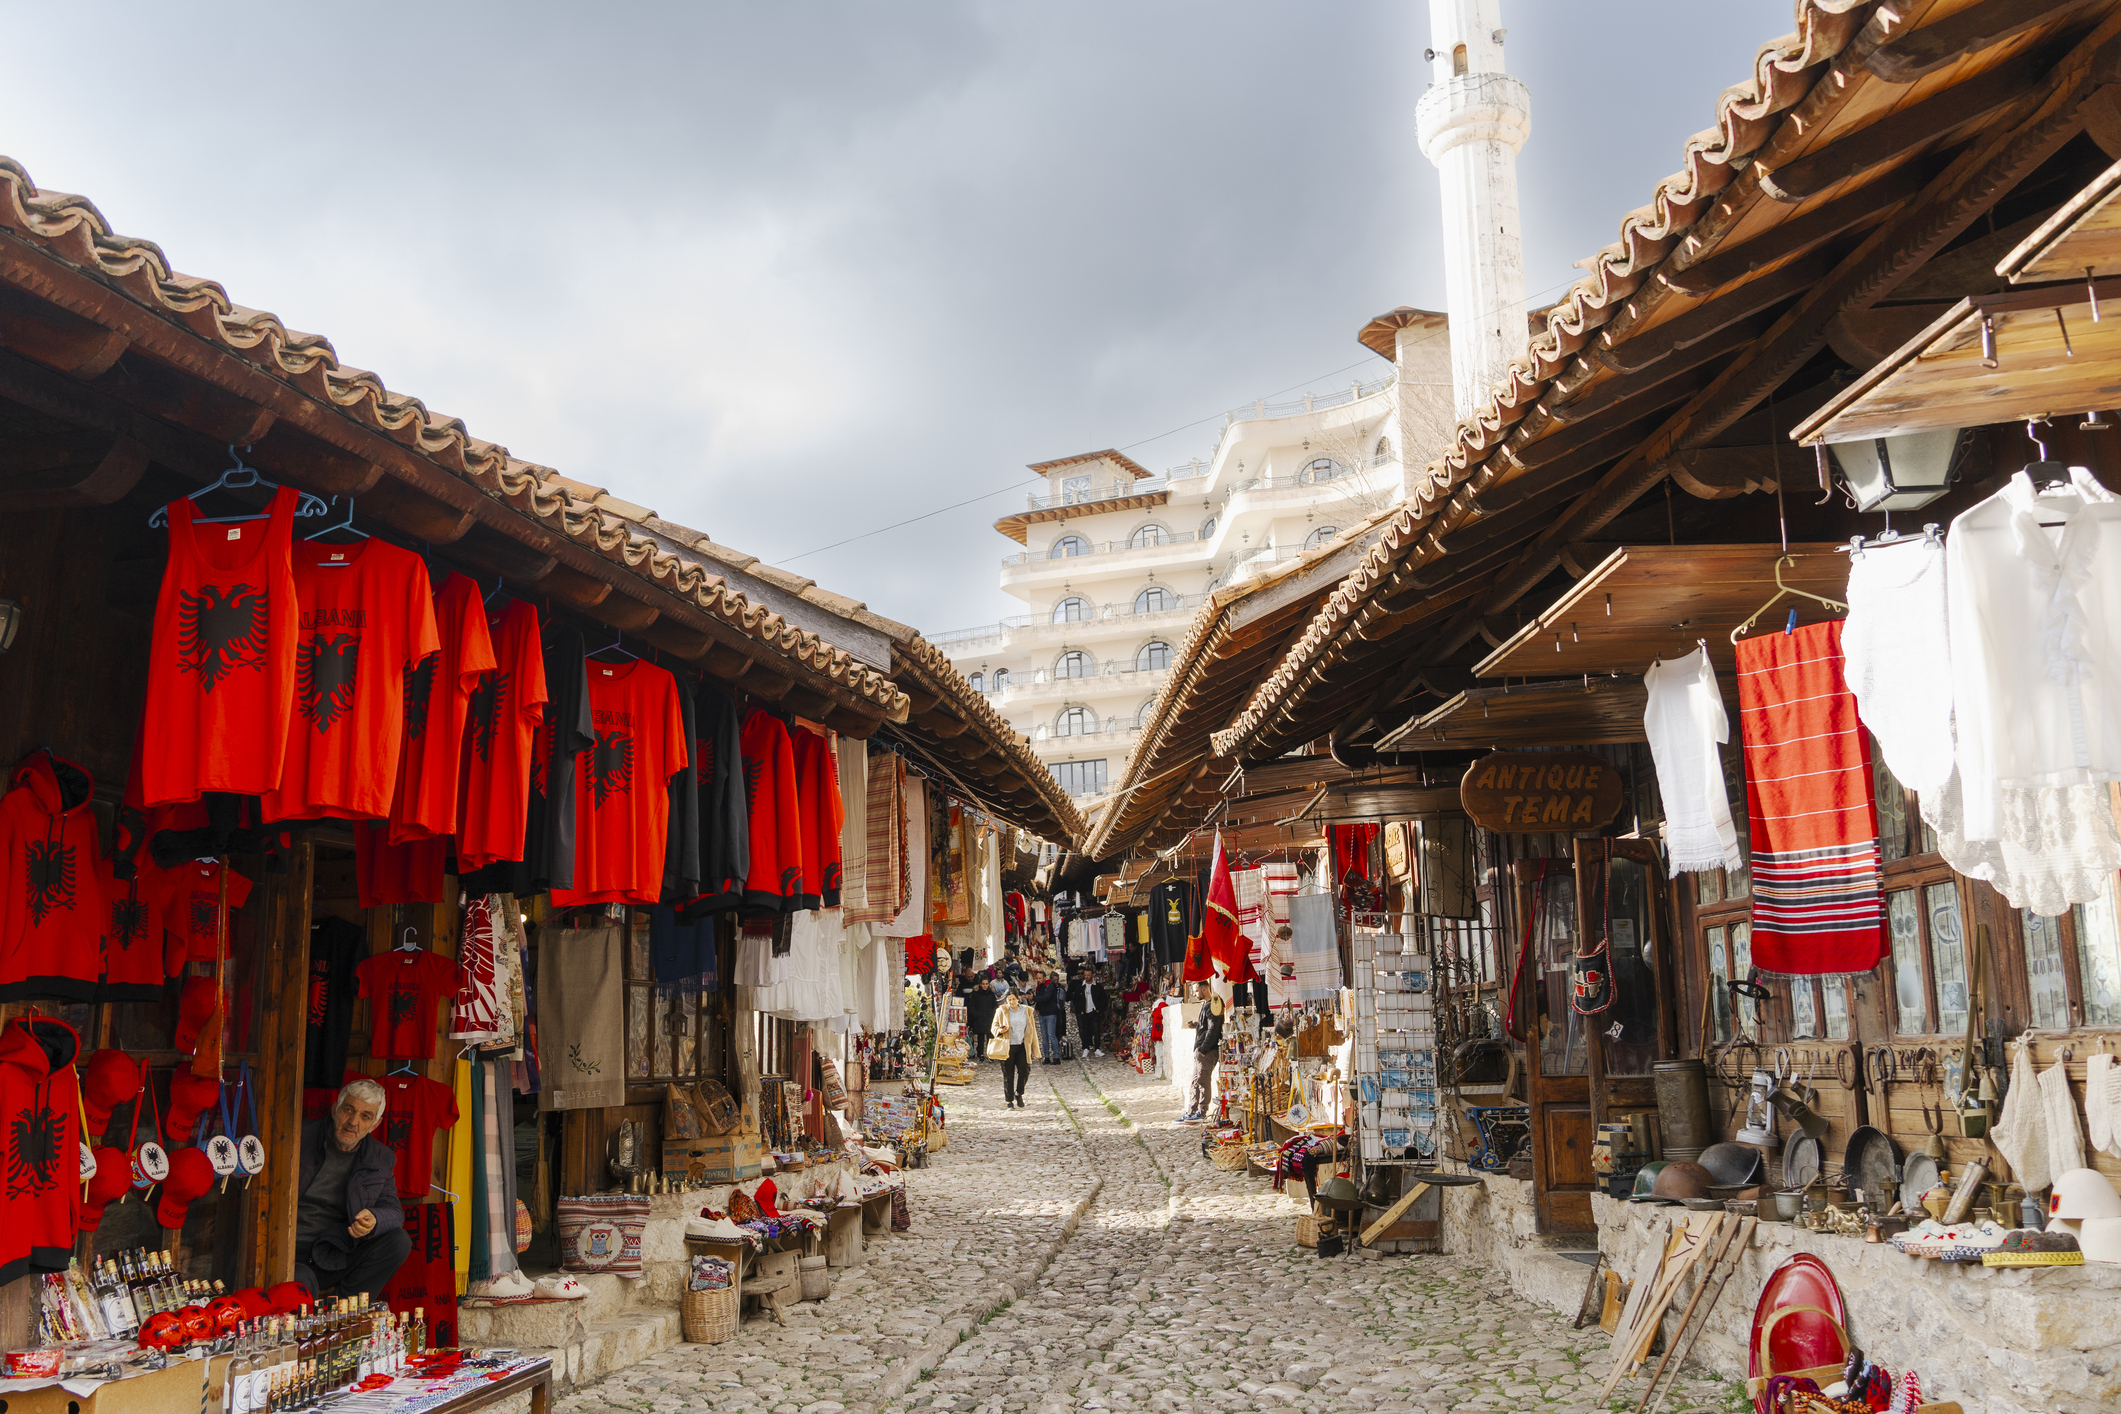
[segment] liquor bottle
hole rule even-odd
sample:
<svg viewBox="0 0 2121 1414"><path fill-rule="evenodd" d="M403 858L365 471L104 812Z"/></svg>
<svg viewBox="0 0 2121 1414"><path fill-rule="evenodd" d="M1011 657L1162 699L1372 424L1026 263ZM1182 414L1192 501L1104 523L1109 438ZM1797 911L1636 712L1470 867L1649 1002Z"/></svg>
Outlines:
<svg viewBox="0 0 2121 1414"><path fill-rule="evenodd" d="M109 1336L116 1337L130 1334L126 1321L129 1305L122 1295L114 1263L106 1261L102 1267L89 1269L92 1280L91 1290L96 1312Z"/></svg>
<svg viewBox="0 0 2121 1414"><path fill-rule="evenodd" d="M128 1297L134 1308L134 1320L142 1325L153 1310L139 1262L135 1260L134 1253L128 1252L120 1255L121 1271L124 1278Z"/></svg>
<svg viewBox="0 0 2121 1414"><path fill-rule="evenodd" d="M416 1307L408 1326L409 1345L408 1358L418 1360L427 1350L427 1330L423 1307Z"/></svg>
<svg viewBox="0 0 2121 1414"><path fill-rule="evenodd" d="M296 1346L293 1316L277 1317L274 1341L275 1357L273 1362L275 1383L281 1390L283 1402L286 1388L292 1381L296 1358Z"/></svg>
<svg viewBox="0 0 2121 1414"><path fill-rule="evenodd" d="M223 1392L221 1408L224 1414L246 1414L244 1393L247 1376L245 1367L248 1356L248 1323L239 1323L234 1335L234 1341L223 1376Z"/></svg>

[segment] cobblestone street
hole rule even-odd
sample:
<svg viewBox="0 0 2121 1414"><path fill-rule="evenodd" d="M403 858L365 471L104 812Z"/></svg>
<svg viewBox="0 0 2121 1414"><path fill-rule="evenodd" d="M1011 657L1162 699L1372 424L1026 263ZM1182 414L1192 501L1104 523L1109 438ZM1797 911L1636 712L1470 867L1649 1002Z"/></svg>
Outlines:
<svg viewBox="0 0 2121 1414"><path fill-rule="evenodd" d="M973 1086L949 1091L950 1146L908 1179L914 1230L871 1243L867 1267L840 1277L829 1300L791 1307L787 1328L753 1317L724 1345L680 1345L556 1403L567 1412L749 1410L761 1414L1142 1410L1165 1414L1284 1407L1326 1414L1360 1411L1548 1410L1576 1414L1608 1408L1597 1395L1609 1362L1607 1336L1514 1296L1499 1279L1447 1256L1352 1256L1322 1261L1293 1242L1301 1198L1273 1193L1266 1180L1216 1171L1198 1154L1199 1128L1177 1125L1179 1092L1109 1059L1036 1067L1026 1109L1003 1110L995 1067L983 1065ZM1673 1389L1666 1411L1740 1409L1740 1387L1693 1373ZM1613 1407L1633 1410L1640 1380L1624 1385Z"/></svg>

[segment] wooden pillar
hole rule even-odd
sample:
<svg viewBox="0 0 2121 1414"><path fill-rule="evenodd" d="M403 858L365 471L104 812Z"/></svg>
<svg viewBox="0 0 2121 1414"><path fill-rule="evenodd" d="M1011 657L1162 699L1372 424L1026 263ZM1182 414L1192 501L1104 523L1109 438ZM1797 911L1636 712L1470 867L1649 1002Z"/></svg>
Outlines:
<svg viewBox="0 0 2121 1414"><path fill-rule="evenodd" d="M825 1244L825 1251L828 1267L859 1267L865 1264L862 1211L858 1206L834 1209L828 1216Z"/></svg>
<svg viewBox="0 0 2121 1414"><path fill-rule="evenodd" d="M315 845L305 839L296 840L285 876L265 875L271 895L262 926L257 973L259 990L267 1001L261 1021L256 1077L258 1121L268 1157L266 1173L249 1185L253 1281L268 1286L293 1278L294 1238L299 1177L303 1066L308 1016L309 946Z"/></svg>

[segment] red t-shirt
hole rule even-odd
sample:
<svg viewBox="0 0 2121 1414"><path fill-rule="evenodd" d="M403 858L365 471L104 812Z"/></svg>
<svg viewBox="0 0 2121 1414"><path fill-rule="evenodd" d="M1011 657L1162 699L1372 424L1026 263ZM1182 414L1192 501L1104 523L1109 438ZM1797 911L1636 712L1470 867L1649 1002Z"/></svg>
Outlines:
<svg viewBox="0 0 2121 1414"><path fill-rule="evenodd" d="M575 888L551 890L552 904L563 907L614 901L650 905L659 902L668 829L669 778L689 764L676 682L667 670L636 659L619 665L593 661L588 664L588 696L596 744L577 756Z"/></svg>
<svg viewBox="0 0 2121 1414"><path fill-rule="evenodd" d="M797 791L793 748L787 728L768 712L755 709L747 715L739 735L749 810L750 867L741 902L746 911L799 912L806 858Z"/></svg>
<svg viewBox="0 0 2121 1414"><path fill-rule="evenodd" d="M279 789L263 794L264 820L387 817L397 781L410 671L440 646L426 568L417 555L377 538L348 545L304 545L296 549L294 577L300 605L294 717Z"/></svg>
<svg viewBox="0 0 2121 1414"><path fill-rule="evenodd" d="M151 897L154 913L159 922L159 936L164 935L166 973L176 976L188 961L216 962L216 934L221 864L192 862L171 870L148 870L155 877L143 882L142 897ZM253 887L250 881L230 869L227 898L231 912L241 909ZM232 920L230 945L233 952Z"/></svg>
<svg viewBox="0 0 2121 1414"><path fill-rule="evenodd" d="M450 837L440 836L395 843L389 839L389 822L377 821L354 824L357 896L361 908L371 908L400 903L440 903L446 896L445 872L450 849Z"/></svg>
<svg viewBox="0 0 2121 1414"><path fill-rule="evenodd" d="M528 800L534 764L533 745L548 695L536 608L517 599L487 623L496 667L481 675L471 692L463 742L457 853L460 872L468 872L499 861L521 859L525 840Z"/></svg>
<svg viewBox="0 0 2121 1414"><path fill-rule="evenodd" d="M437 1025L435 1003L453 996L457 985L457 969L451 962L431 952L397 950L367 958L355 966L359 995L371 1000L370 1056L391 1059L427 1059L433 1056Z"/></svg>
<svg viewBox="0 0 2121 1414"><path fill-rule="evenodd" d="M839 788L837 764L828 738L803 728L790 733L795 767L799 815L804 844L804 879L800 907L806 909L839 907L841 903L841 831L844 821L844 808Z"/></svg>
<svg viewBox="0 0 2121 1414"><path fill-rule="evenodd" d="M155 640L148 652L141 799L147 806L197 799L203 790L255 796L279 783L295 689L295 578L288 547L293 542L296 492L285 485L275 493L265 519L233 525L201 525L191 501L173 501L169 508L169 561L155 605Z"/></svg>
<svg viewBox="0 0 2121 1414"><path fill-rule="evenodd" d="M469 699L479 679L496 665L478 582L454 572L435 596L434 610L441 643L439 652L422 659L411 669L406 686L404 734L397 794L392 808L390 838L395 843L456 834L460 753Z"/></svg>
<svg viewBox="0 0 2121 1414"><path fill-rule="evenodd" d="M114 860L99 857L95 865L106 912L103 1001L163 1001L168 970L156 920L157 888L162 872L142 855L130 879L115 878Z"/></svg>
<svg viewBox="0 0 2121 1414"><path fill-rule="evenodd" d="M459 1118L452 1087L427 1078L402 1075L371 1077L350 1069L345 1079L368 1078L383 1087L386 1095L384 1114L373 1135L398 1157L394 1172L398 1195L405 1200L424 1199L432 1185L434 1142L437 1131L452 1128Z"/></svg>

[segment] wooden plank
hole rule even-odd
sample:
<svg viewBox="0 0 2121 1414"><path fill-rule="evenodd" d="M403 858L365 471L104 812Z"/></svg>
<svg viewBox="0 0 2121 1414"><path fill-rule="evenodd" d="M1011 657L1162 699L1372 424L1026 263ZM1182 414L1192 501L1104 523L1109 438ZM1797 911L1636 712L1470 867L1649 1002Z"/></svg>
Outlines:
<svg viewBox="0 0 2121 1414"><path fill-rule="evenodd" d="M2083 279L2088 269L2094 277L2121 273L2121 200L2121 162L2116 162L2066 202L1998 263L1995 271L2013 284Z"/></svg>
<svg viewBox="0 0 2121 1414"><path fill-rule="evenodd" d="M1374 1222L1361 1233L1358 1240L1360 1245L1369 1246L1383 1231L1388 1228L1422 1196L1432 1186L1427 1182L1421 1182L1404 1194Z"/></svg>
<svg viewBox="0 0 2121 1414"><path fill-rule="evenodd" d="M1602 1397L1609 1398L1619 1382L1643 1360L1660 1327L1662 1316L1682 1280L1693 1269L1724 1222L1726 1213L1691 1213L1687 1222L1676 1230L1672 1241L1665 1250L1663 1263L1653 1291L1641 1306L1625 1340L1616 1340L1616 1349L1620 1352L1602 1390Z"/></svg>

